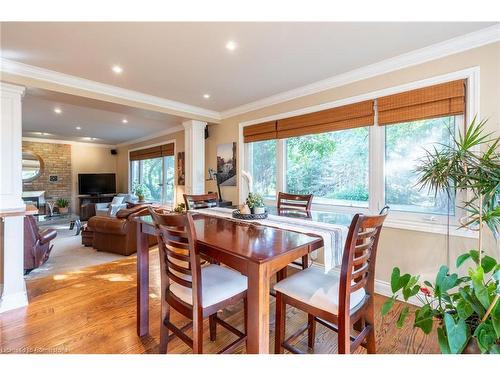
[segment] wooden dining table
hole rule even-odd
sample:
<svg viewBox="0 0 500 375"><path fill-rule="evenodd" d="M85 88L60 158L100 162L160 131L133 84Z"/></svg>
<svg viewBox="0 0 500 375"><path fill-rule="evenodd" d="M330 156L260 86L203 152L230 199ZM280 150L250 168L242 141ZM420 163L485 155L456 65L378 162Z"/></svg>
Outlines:
<svg viewBox="0 0 500 375"><path fill-rule="evenodd" d="M283 276L288 264L301 257L323 246L323 239L318 236L251 223L236 221L200 213L193 216L197 238L197 245L202 253L246 275L248 279L248 316L247 353L269 353L269 315L270 281L272 276L278 272ZM157 235L150 215L136 218L137 230L137 335L142 336L149 334L149 249L147 235ZM273 214L315 221L349 225L352 215L321 212L312 212L308 215L292 210L283 210L278 212L275 208L267 208Z"/></svg>

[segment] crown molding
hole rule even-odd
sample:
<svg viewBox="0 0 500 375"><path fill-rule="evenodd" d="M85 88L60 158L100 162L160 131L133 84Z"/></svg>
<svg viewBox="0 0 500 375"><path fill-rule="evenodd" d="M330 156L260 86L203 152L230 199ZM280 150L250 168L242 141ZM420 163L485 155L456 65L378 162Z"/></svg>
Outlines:
<svg viewBox="0 0 500 375"><path fill-rule="evenodd" d="M122 147L135 144L153 139L159 137L170 134L180 131L184 131L184 127L182 125L178 125L169 129L154 133L150 135L139 138L125 142L116 145L115 147Z"/></svg>
<svg viewBox="0 0 500 375"><path fill-rule="evenodd" d="M115 145L107 144L91 143L67 140L59 139L40 138L34 137L25 137L23 136L21 141L25 141L43 143L62 144L77 145L90 147L105 148L113 148L118 147Z"/></svg>
<svg viewBox="0 0 500 375"><path fill-rule="evenodd" d="M220 113L215 111L159 97L98 82L30 65L6 59L0 57L0 71L6 73L39 80L45 81L92 92L159 107L170 110L184 112L192 115L206 117L218 121L220 120Z"/></svg>
<svg viewBox="0 0 500 375"><path fill-rule="evenodd" d="M486 45L495 42L500 41L500 23L493 26L441 42L388 59L356 69L310 84L274 95L224 111L220 113L221 118L224 119L267 107L295 99L352 83L398 70L413 66Z"/></svg>

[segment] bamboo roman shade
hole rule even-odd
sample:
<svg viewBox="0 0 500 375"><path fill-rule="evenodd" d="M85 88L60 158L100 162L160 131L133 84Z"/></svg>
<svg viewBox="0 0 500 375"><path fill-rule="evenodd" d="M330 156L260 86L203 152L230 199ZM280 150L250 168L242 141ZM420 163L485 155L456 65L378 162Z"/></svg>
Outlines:
<svg viewBox="0 0 500 375"><path fill-rule="evenodd" d="M286 138L333 131L349 129L359 127L372 126L374 123L374 100L370 100L362 102L343 106L321 111L289 118L283 119L277 121L277 138Z"/></svg>
<svg viewBox="0 0 500 375"><path fill-rule="evenodd" d="M459 80L405 92L380 98L377 100L378 116L378 125L384 125L419 120L444 116L456 115L465 113L465 80Z"/></svg>
<svg viewBox="0 0 500 375"><path fill-rule="evenodd" d="M261 141L275 139L277 138L276 127L276 121L272 121L249 126L246 126L243 131L244 139L245 143Z"/></svg>
<svg viewBox="0 0 500 375"><path fill-rule="evenodd" d="M134 151L130 152L130 161L137 160L142 160L161 157L164 156L174 156L174 143L167 143L169 144L162 145Z"/></svg>

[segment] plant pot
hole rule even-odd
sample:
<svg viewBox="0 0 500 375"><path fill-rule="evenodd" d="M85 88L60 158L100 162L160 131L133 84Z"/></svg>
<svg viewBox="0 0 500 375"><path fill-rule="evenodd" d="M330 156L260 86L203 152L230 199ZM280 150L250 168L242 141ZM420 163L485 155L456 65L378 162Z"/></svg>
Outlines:
<svg viewBox="0 0 500 375"><path fill-rule="evenodd" d="M59 207L58 209L60 214L67 214L69 211L69 207Z"/></svg>
<svg viewBox="0 0 500 375"><path fill-rule="evenodd" d="M141 195L138 195L138 202L144 202L145 201L145 197Z"/></svg>
<svg viewBox="0 0 500 375"><path fill-rule="evenodd" d="M481 352L477 343L476 338L475 340L472 336L469 340L468 344L467 344L462 353L463 354L481 354Z"/></svg>
<svg viewBox="0 0 500 375"><path fill-rule="evenodd" d="M261 214L265 213L265 207L255 207L253 208L252 209L252 213L255 214Z"/></svg>

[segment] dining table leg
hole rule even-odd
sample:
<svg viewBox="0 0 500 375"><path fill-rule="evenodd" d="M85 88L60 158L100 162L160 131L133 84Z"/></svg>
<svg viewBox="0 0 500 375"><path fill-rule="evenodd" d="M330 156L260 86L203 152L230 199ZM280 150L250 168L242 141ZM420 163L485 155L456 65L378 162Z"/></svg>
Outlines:
<svg viewBox="0 0 500 375"><path fill-rule="evenodd" d="M149 334L149 250L147 234L142 232L142 225L139 221L137 224L137 332L138 336L143 336Z"/></svg>
<svg viewBox="0 0 500 375"><path fill-rule="evenodd" d="M269 266L265 263L261 264L250 262L248 265L248 289L247 293L248 305L248 320L247 343L247 353L252 354L269 354L269 297L270 277Z"/></svg>

